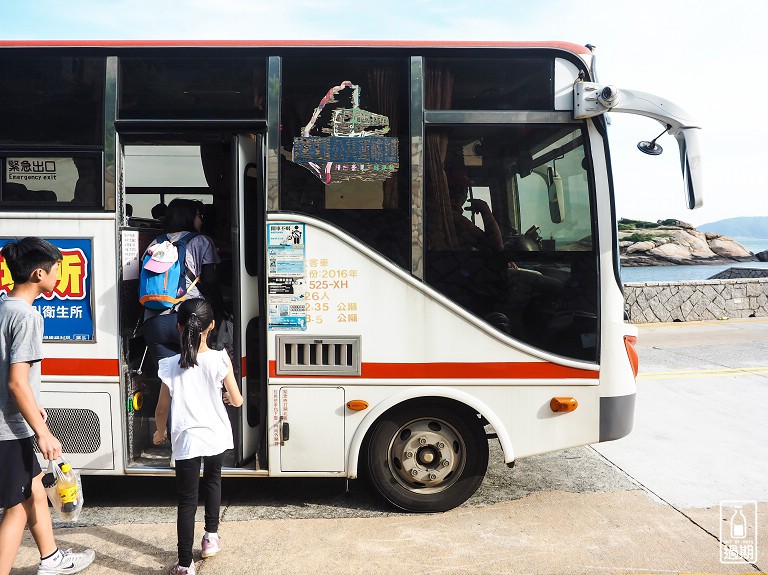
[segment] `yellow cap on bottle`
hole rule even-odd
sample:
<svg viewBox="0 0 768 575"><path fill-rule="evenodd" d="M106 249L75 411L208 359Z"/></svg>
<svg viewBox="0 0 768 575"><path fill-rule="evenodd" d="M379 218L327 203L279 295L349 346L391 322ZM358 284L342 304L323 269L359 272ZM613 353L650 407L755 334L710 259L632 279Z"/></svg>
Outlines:
<svg viewBox="0 0 768 575"><path fill-rule="evenodd" d="M60 468L61 468L62 472L67 473L71 470L71 468L70 464L66 463L62 464Z"/></svg>

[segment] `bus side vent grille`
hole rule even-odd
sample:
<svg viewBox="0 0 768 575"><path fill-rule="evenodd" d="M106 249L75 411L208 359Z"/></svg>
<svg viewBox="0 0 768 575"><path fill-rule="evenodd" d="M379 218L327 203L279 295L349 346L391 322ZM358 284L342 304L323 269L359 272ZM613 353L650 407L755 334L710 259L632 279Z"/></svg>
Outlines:
<svg viewBox="0 0 768 575"><path fill-rule="evenodd" d="M48 427L55 437L59 439L62 445L62 452L68 454L88 454L97 452L101 446L100 423L97 413L91 410L83 409L45 408L48 416L47 423ZM35 440L35 450L39 453L39 449Z"/></svg>
<svg viewBox="0 0 768 575"><path fill-rule="evenodd" d="M360 345L361 340L360 336L337 337L331 336L327 337L283 335L277 335L277 375L293 374L336 375L359 376L361 372Z"/></svg>

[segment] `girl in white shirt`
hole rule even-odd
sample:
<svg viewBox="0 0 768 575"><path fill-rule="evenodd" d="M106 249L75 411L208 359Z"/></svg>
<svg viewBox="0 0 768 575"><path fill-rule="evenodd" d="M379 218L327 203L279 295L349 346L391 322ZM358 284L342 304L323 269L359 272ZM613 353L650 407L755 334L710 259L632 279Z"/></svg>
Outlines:
<svg viewBox="0 0 768 575"><path fill-rule="evenodd" d="M202 460L204 467L202 486L205 502L205 532L202 542L202 558L212 557L221 549L218 531L221 495L221 469L225 450L233 449L233 434L224 403L237 407L242 405L243 399L235 379L231 362L225 350L218 351L208 347L207 339L215 324L212 306L203 299L187 299L178 307L177 326L181 336L181 354L160 360L158 374L163 383L156 410L156 429L152 442L157 445L165 441L167 434L166 427L169 409L174 410L171 425L171 443L175 464L178 503L177 524L178 546L178 561L170 570L171 575L195 575L195 566L191 556L194 536L194 518L197 506L200 465ZM222 402L222 387L225 389Z"/></svg>

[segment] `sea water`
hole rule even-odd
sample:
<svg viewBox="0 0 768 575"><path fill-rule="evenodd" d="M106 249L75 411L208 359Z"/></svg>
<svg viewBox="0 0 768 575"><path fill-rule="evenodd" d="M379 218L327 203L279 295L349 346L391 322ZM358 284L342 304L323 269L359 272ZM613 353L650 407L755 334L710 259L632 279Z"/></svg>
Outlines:
<svg viewBox="0 0 768 575"><path fill-rule="evenodd" d="M768 262L733 262L722 264L680 265L621 267L621 274L622 282L626 283L641 282L667 282L704 280L729 268L751 268L768 270ZM738 242L753 253L768 250L768 239L752 238L740 238L734 237L733 239Z"/></svg>
<svg viewBox="0 0 768 575"><path fill-rule="evenodd" d="M726 264L680 265L621 267L621 278L624 283L643 282L668 282L705 280L720 272L730 268L754 268L768 271L768 262L735 262Z"/></svg>

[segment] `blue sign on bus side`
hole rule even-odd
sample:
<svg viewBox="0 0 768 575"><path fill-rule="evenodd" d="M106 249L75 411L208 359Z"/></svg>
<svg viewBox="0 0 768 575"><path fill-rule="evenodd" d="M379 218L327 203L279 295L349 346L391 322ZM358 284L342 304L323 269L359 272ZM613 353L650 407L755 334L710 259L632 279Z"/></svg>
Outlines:
<svg viewBox="0 0 768 575"><path fill-rule="evenodd" d="M91 282L92 272L92 241L88 239L47 239L62 251L62 258L59 269L59 279L53 292L39 296L33 304L44 318L44 340L85 341L94 339L93 309L91 304L92 288ZM14 284L4 260L0 255L0 293L8 293ZM0 248L14 239L0 238Z"/></svg>

